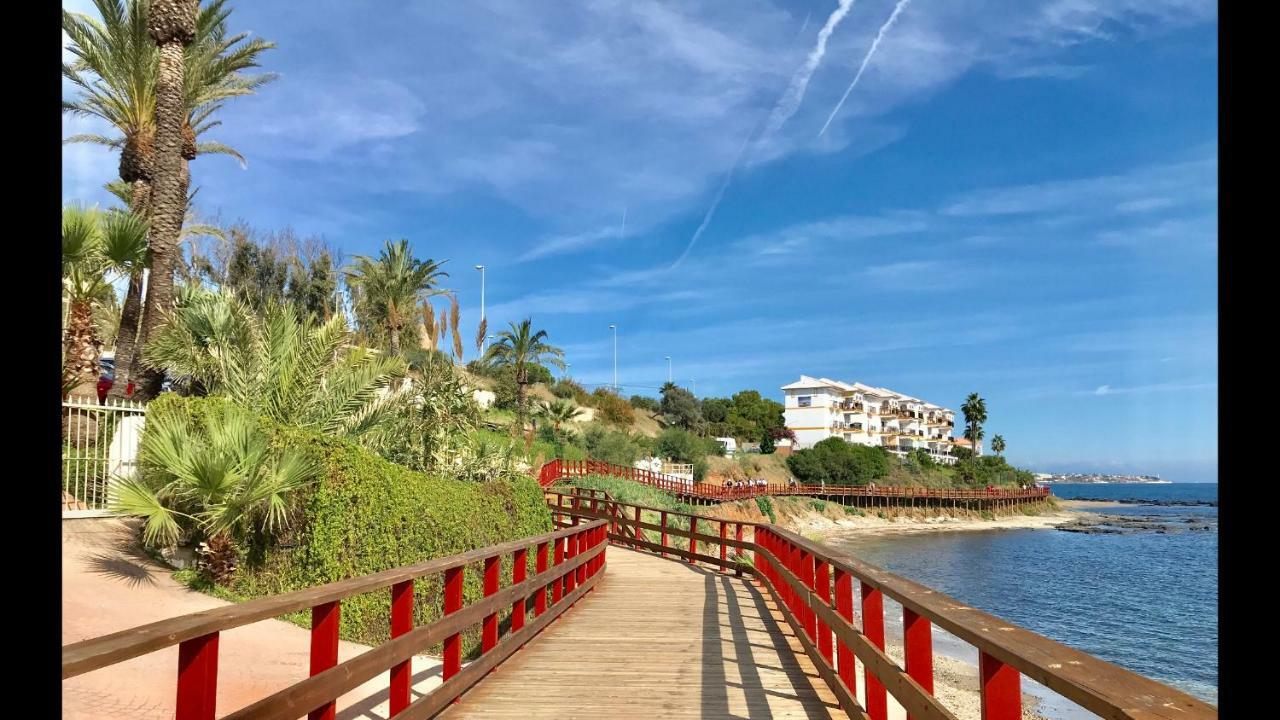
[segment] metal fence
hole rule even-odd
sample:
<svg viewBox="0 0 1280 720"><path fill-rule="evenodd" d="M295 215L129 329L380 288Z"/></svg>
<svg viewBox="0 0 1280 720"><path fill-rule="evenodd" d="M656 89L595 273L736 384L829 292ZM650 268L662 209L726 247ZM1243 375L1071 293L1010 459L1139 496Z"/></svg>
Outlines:
<svg viewBox="0 0 1280 720"><path fill-rule="evenodd" d="M131 476L136 470L138 451L146 410L144 405L131 401L108 398L105 405L92 397L70 397L62 402L62 511L64 517L106 516L112 486L118 479Z"/></svg>

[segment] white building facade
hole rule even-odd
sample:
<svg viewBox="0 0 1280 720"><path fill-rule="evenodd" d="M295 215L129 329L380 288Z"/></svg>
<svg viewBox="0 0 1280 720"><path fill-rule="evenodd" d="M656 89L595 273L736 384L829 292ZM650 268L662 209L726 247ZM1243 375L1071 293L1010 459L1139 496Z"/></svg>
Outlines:
<svg viewBox="0 0 1280 720"><path fill-rule="evenodd" d="M808 448L829 437L838 437L850 443L881 447L900 456L917 449L923 449L936 461L949 464L956 462L952 454L955 413L950 409L884 388L801 375L798 381L783 386L785 425L796 434L797 449Z"/></svg>

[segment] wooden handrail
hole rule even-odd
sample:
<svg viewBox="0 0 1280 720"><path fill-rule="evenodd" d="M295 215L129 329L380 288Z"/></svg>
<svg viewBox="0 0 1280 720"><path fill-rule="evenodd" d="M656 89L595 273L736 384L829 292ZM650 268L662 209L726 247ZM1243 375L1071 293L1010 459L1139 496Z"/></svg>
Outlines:
<svg viewBox="0 0 1280 720"><path fill-rule="evenodd" d="M397 718L428 717L457 697L593 587L604 569L608 521L603 519L574 524L567 528L442 558L311 588L172 618L63 646L63 678L68 678L178 644L179 650L176 720L213 719L216 693L218 640L220 632L308 608L312 609L311 677L272 695L230 716L235 718L290 717L333 718L337 698L381 672L390 672L390 710ZM388 587L392 592L392 639L347 662L337 664L338 622L342 599ZM410 704L411 656L440 641L444 644L443 684ZM443 573L443 618L413 629L413 583L421 577ZM480 658L465 668L461 668L461 632L479 622L485 626ZM485 563L484 598L464 607L463 572L473 563ZM513 559L511 584L500 590L499 562L509 554ZM510 631L499 641L498 613L507 607L513 610ZM536 573L528 578L529 549L536 549ZM548 566L548 547L555 546L555 564ZM535 618L524 624L531 600ZM546 594L550 589L554 598L548 605Z"/></svg>
<svg viewBox="0 0 1280 720"><path fill-rule="evenodd" d="M560 479L595 474L622 478L705 500L725 501L751 498L763 495L807 495L971 501L1033 501L1045 499L1052 493L1049 489L1040 487L1015 490L942 489L889 486L853 486L791 485L771 484L762 486L726 487L703 482L690 483L676 477L599 461L567 461L556 459L545 464L539 471L539 482L545 489Z"/></svg>
<svg viewBox="0 0 1280 720"><path fill-rule="evenodd" d="M887 689L913 718L953 718L933 697L931 626L935 624L978 650L985 720L1019 719L1021 711L1020 675L1025 675L1099 717L1141 720L1198 720L1218 717L1216 708L1180 691L966 605L946 595L771 524L733 521L613 501L618 509L616 524L662 532L662 543L641 541L610 532L609 540L618 544L742 571L743 565L724 561L724 547L753 553L754 561L746 571L758 577L778 601L779 607L841 703L857 694L853 691L852 657L857 657L865 667L869 718L883 720L883 694ZM900 667L884 653L882 596L887 596L903 605L907 667ZM751 541L744 541L665 525L669 516L684 517L704 523L753 528ZM572 494L548 490L549 504L558 513L590 520L599 517L599 512L563 504ZM721 548L721 558L667 545L667 534ZM855 583L861 588L863 629L853 626L852 587ZM658 525L631 517L634 509L663 514L663 522ZM842 653L850 653L848 662L836 663L831 636ZM863 708L845 708L852 717L865 717Z"/></svg>

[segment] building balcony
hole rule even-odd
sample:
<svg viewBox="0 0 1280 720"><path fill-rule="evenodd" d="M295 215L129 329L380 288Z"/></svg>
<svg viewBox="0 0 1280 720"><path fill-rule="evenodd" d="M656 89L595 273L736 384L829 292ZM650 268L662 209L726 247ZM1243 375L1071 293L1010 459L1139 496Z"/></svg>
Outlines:
<svg viewBox="0 0 1280 720"><path fill-rule="evenodd" d="M860 402L855 402L845 401L838 404L838 408L842 410L852 411L856 411L860 412L864 410L864 404Z"/></svg>

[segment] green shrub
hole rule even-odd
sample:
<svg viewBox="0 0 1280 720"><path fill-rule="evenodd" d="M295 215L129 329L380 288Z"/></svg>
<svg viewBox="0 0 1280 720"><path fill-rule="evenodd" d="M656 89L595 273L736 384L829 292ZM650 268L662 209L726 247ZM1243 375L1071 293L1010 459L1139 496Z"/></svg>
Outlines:
<svg viewBox="0 0 1280 720"><path fill-rule="evenodd" d="M272 447L301 449L321 465L321 480L294 494L290 530L277 541L253 547L226 589L231 598L246 599L292 591L459 553L552 530L540 487L532 477L521 476L485 482L467 482L430 476L395 465L352 443L294 428L277 426L263 420ZM389 640L390 592L382 590L343 600L339 635L351 641L374 644ZM415 626L441 617L441 577L435 576L415 582ZM152 403L150 411L182 412L197 416L206 412L215 399L183 398L167 395ZM480 567L468 567L464 574L464 597L468 603L483 597ZM469 652L478 644L478 628L464 634L464 651ZM305 626L310 621L307 612L289 617ZM510 560L506 558L502 578L510 578Z"/></svg>
<svg viewBox="0 0 1280 720"><path fill-rule="evenodd" d="M659 435L654 445L654 449L657 455L685 463L695 463L700 459L704 459L708 455L723 455L723 444L710 438L705 438L679 428L672 427L665 430Z"/></svg>
<svg viewBox="0 0 1280 720"><path fill-rule="evenodd" d="M776 523L777 519L774 510L772 500L768 495L760 495L755 498L756 503L761 513L768 517L771 523Z"/></svg>
<svg viewBox="0 0 1280 720"><path fill-rule="evenodd" d="M579 405L586 405L590 404L590 395L583 387L572 380L568 379L561 379L550 386L550 391L557 397L563 399L574 399Z"/></svg>
<svg viewBox="0 0 1280 720"><path fill-rule="evenodd" d="M629 400L630 404L636 409L645 411L656 415L660 410L660 404L657 399L647 396L637 394L632 396Z"/></svg>
<svg viewBox="0 0 1280 720"><path fill-rule="evenodd" d="M1034 476L1031 472L1010 466L1004 458L999 456L983 456L964 459L956 463L953 469L957 480L966 485L978 487L989 485L1026 487L1034 484Z"/></svg>
<svg viewBox="0 0 1280 720"><path fill-rule="evenodd" d="M597 388L592 395L592 402L599 411L598 417L607 423L619 426L629 426L635 421L635 414L633 406L626 400L611 391L604 388Z"/></svg>
<svg viewBox="0 0 1280 720"><path fill-rule="evenodd" d="M629 467L643 454L643 449L635 437L628 433L615 430L606 430L596 425L591 425L583 432L582 443L587 455L591 458Z"/></svg>
<svg viewBox="0 0 1280 720"><path fill-rule="evenodd" d="M888 476L891 466L891 456L881 447L855 445L834 437L819 442L812 448L798 451L787 458L788 469L803 484L864 485L875 479Z"/></svg>

